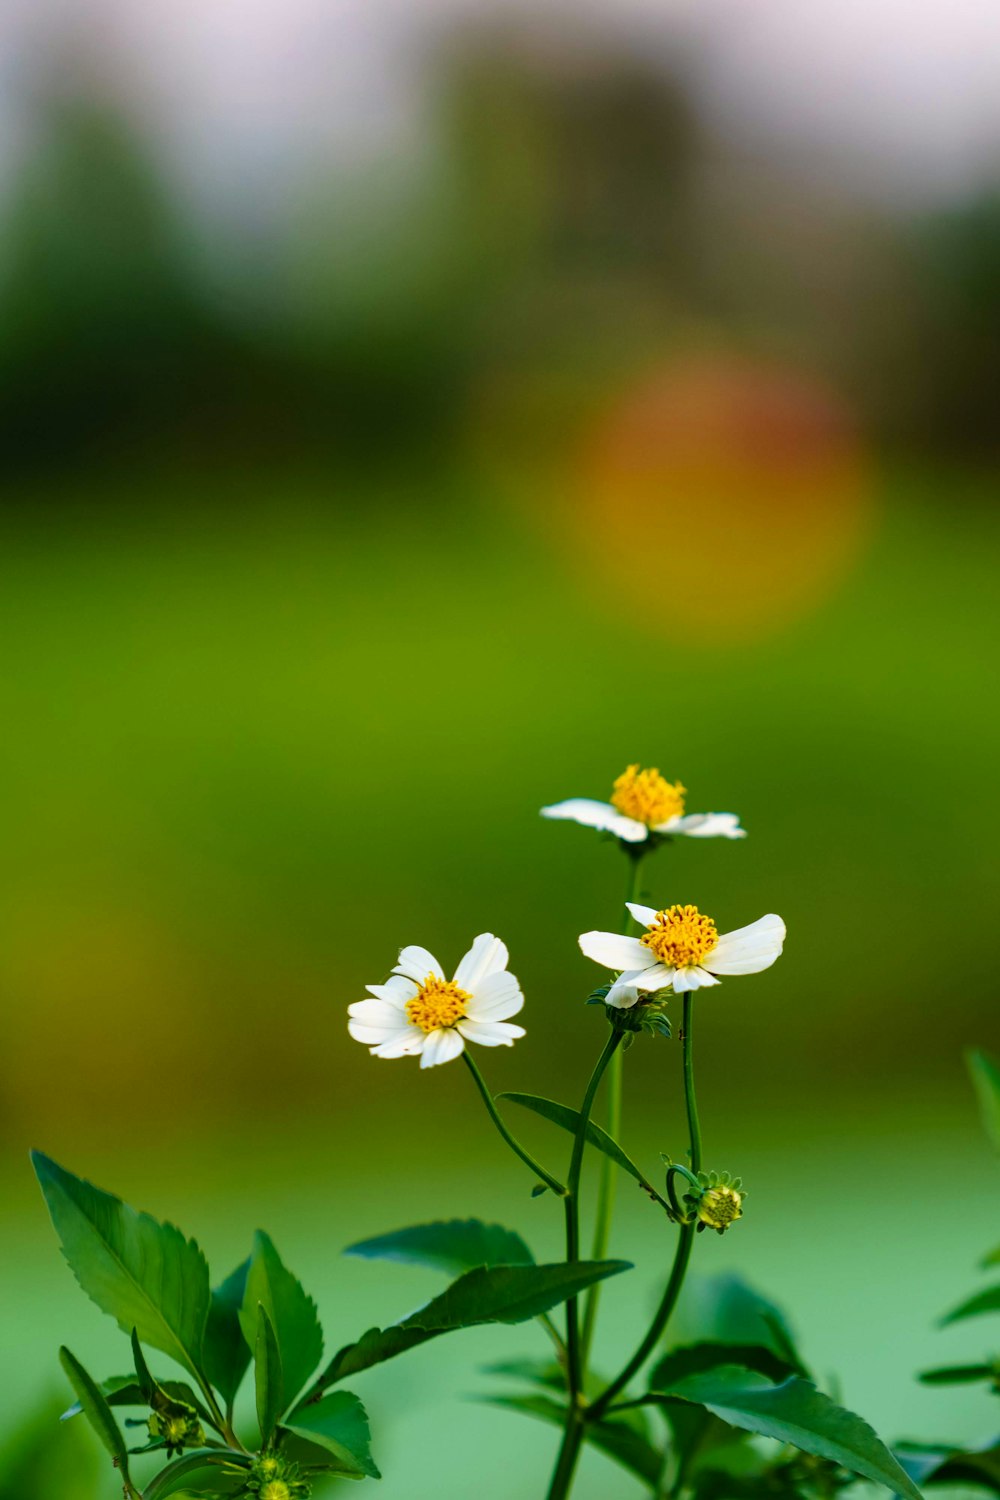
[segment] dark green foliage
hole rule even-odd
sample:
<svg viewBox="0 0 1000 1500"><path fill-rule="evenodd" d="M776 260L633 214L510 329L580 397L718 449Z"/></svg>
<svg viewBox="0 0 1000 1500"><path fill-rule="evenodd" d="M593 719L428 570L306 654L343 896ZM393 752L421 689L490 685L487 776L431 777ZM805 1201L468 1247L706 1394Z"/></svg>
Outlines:
<svg viewBox="0 0 1000 1500"><path fill-rule="evenodd" d="M347 1391L335 1391L327 1394L320 1400L300 1409L285 1425L290 1432L327 1450L337 1471L350 1475L380 1478L379 1471L371 1456L369 1423L365 1409L358 1397Z"/></svg>
<svg viewBox="0 0 1000 1500"><path fill-rule="evenodd" d="M345 1255L421 1265L455 1274L481 1266L532 1265L535 1259L524 1241L516 1232L474 1219L435 1222L403 1229L352 1244L344 1251Z"/></svg>
<svg viewBox="0 0 1000 1500"><path fill-rule="evenodd" d="M210 1382L227 1403L233 1401L251 1360L250 1347L242 1332L239 1315L244 1300L250 1263L248 1258L212 1293L204 1339L203 1354L205 1372Z"/></svg>
<svg viewBox="0 0 1000 1500"><path fill-rule="evenodd" d="M392 1358L446 1332L493 1322L513 1324L531 1319L574 1296L596 1282L631 1268L627 1261L478 1268L463 1275L440 1296L404 1320L385 1329L372 1328L356 1342L340 1350L322 1376L319 1386L324 1389L342 1378Z"/></svg>

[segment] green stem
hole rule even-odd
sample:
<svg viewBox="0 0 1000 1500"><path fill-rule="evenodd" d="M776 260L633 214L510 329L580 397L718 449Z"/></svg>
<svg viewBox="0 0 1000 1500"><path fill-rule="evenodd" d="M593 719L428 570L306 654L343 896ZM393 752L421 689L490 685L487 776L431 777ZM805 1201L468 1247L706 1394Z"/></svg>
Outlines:
<svg viewBox="0 0 1000 1500"><path fill-rule="evenodd" d="M564 1500L569 1494L584 1437L584 1427L579 1412L570 1408L566 1426L546 1500Z"/></svg>
<svg viewBox="0 0 1000 1500"><path fill-rule="evenodd" d="M618 1170L609 1157L602 1156L599 1179L592 1260L603 1260L607 1255L614 1212ZM613 1058L608 1074L607 1130L612 1139L618 1140L622 1119L624 1054L619 1050ZM640 869L645 851L644 845L633 845L626 850L628 865L623 932L628 935L634 924L627 904L635 901L639 892ZM581 1342L583 1363L586 1367L595 1328L601 1289L598 1283L589 1289L586 1298Z"/></svg>
<svg viewBox="0 0 1000 1500"><path fill-rule="evenodd" d="M462 1055L481 1095L490 1117L504 1141L511 1149L531 1170L549 1188L560 1197L567 1197L567 1187L545 1170L515 1138L504 1123L491 1093L477 1065L467 1049Z"/></svg>
<svg viewBox="0 0 1000 1500"><path fill-rule="evenodd" d="M570 1266L579 1260L579 1207L580 1185L587 1130L596 1093L605 1071L623 1041L625 1033L612 1027L589 1081L580 1110L567 1180L566 1213L566 1262ZM567 1300L567 1359L571 1408L576 1405L583 1390L585 1374L579 1335L577 1301L575 1297Z"/></svg>
<svg viewBox="0 0 1000 1500"><path fill-rule="evenodd" d="M650 1328L628 1363L592 1406L588 1419L598 1420L618 1394L625 1388L657 1346L676 1305L685 1279L696 1229L696 1221L681 1225L674 1261L667 1286ZM694 1082L692 1040L692 991L684 994L683 1006L682 1039L684 1090L690 1148L691 1169L696 1175L699 1170L702 1156L702 1145Z"/></svg>

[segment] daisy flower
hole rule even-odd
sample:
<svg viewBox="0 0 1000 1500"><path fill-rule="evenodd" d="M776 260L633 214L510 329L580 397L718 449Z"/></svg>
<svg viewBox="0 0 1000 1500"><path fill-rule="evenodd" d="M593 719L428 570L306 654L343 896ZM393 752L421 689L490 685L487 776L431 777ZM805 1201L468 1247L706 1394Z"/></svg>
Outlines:
<svg viewBox="0 0 1000 1500"><path fill-rule="evenodd" d="M772 913L747 926L719 936L715 922L692 905L674 905L661 911L629 901L627 910L646 931L638 938L594 930L580 936L579 943L584 954L607 968L621 971L605 1003L625 1010L637 1004L640 992L651 993L670 987L677 993L717 984L720 976L755 973L770 967L781 953L786 931L784 921Z"/></svg>
<svg viewBox="0 0 1000 1500"><path fill-rule="evenodd" d="M525 1002L517 979L507 971L508 949L493 934L480 934L460 962L451 981L432 954L420 946L403 947L391 977L383 984L366 986L370 997L348 1006L350 1036L369 1047L372 1055L386 1059L419 1054L422 1069L438 1065L459 1057L468 1041L487 1046L510 1046L526 1033L520 1026L509 1024L509 1019L520 1011Z"/></svg>
<svg viewBox="0 0 1000 1500"><path fill-rule="evenodd" d="M679 782L669 784L656 768L642 769L634 763L614 782L610 802L576 798L542 808L542 816L554 819L567 819L607 832L628 843L640 843L655 835L664 836L685 835L695 837L723 836L732 839L746 837L737 815L726 813L684 814L686 788Z"/></svg>

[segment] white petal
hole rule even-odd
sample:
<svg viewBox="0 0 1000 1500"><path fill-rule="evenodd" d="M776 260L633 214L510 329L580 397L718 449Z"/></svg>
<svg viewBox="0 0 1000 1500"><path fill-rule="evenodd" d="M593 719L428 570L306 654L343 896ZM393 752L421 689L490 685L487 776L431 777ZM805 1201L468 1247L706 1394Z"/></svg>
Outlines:
<svg viewBox="0 0 1000 1500"><path fill-rule="evenodd" d="M429 951L419 946L412 945L403 948L400 952L398 962L393 971L394 975L405 975L420 985L432 974L443 980L445 976L442 967Z"/></svg>
<svg viewBox="0 0 1000 1500"><path fill-rule="evenodd" d="M348 1015L369 1026L380 1026L393 1031L409 1024L405 1012L399 1007L379 999L367 999L348 1005Z"/></svg>
<svg viewBox="0 0 1000 1500"><path fill-rule="evenodd" d="M706 837L719 836L733 839L746 837L746 831L740 827L738 816L730 813L702 813L676 817L657 827L655 831L665 833L698 837Z"/></svg>
<svg viewBox="0 0 1000 1500"><path fill-rule="evenodd" d="M649 966L650 951L637 939L609 932L593 931L580 935L579 945L584 954L605 967L617 970L642 969Z"/></svg>
<svg viewBox="0 0 1000 1500"><path fill-rule="evenodd" d="M491 934L485 933L476 937L471 948L462 958L454 975L454 982L462 989L472 993L490 975L504 971L508 962L508 951L503 942Z"/></svg>
<svg viewBox="0 0 1000 1500"><path fill-rule="evenodd" d="M487 1046L512 1046L514 1040L525 1035L524 1028L504 1022L475 1021L470 1018L459 1022L457 1028L468 1041Z"/></svg>
<svg viewBox="0 0 1000 1500"><path fill-rule="evenodd" d="M479 985L468 1004L467 1013L472 1021L503 1021L518 1013L524 1005L524 999L517 978L507 971L489 976Z"/></svg>
<svg viewBox="0 0 1000 1500"><path fill-rule="evenodd" d="M784 921L775 914L768 914L754 923L720 937L717 947L703 962L703 967L715 974L735 975L759 972L771 965L781 953L786 931Z"/></svg>
<svg viewBox="0 0 1000 1500"><path fill-rule="evenodd" d="M649 927L654 923L658 914L657 909L627 901L627 909L635 920L642 926Z"/></svg>
<svg viewBox="0 0 1000 1500"><path fill-rule="evenodd" d="M587 799L572 799L541 809L542 816L555 819L570 819L583 825L609 832L628 842L640 842L648 837L649 831L645 824L622 815L611 803L603 803Z"/></svg>
<svg viewBox="0 0 1000 1500"><path fill-rule="evenodd" d="M673 967L662 964L656 964L630 976L621 976L629 979L639 990L645 993L652 993L668 987L673 981L676 972Z"/></svg>
<svg viewBox="0 0 1000 1500"><path fill-rule="evenodd" d="M413 998L418 993L418 985L411 980L400 975L393 975L385 984L365 986L369 993L379 999L394 1005L398 1009L403 1007L409 999Z"/></svg>
<svg viewBox="0 0 1000 1500"><path fill-rule="evenodd" d="M623 1009L630 1009L638 1003L639 997L639 992L634 982L634 977L629 974L623 974L615 981L605 1000L605 1004L614 1008Z"/></svg>
<svg viewBox="0 0 1000 1500"><path fill-rule="evenodd" d="M365 1045L374 1046L404 1035L409 1028L390 1028L383 1026L370 1024L353 1018L348 1021L348 1028L350 1036L355 1040Z"/></svg>
<svg viewBox="0 0 1000 1500"><path fill-rule="evenodd" d="M464 1049L464 1042L461 1035L455 1029L438 1029L427 1034L422 1052L420 1065L422 1069L440 1065L457 1057Z"/></svg>
<svg viewBox="0 0 1000 1500"><path fill-rule="evenodd" d="M422 1053L426 1042L425 1034L417 1028L411 1028L406 1034L396 1037L370 1049L373 1056L385 1059L393 1059Z"/></svg>
<svg viewBox="0 0 1000 1500"><path fill-rule="evenodd" d="M541 816L552 819L569 819L583 825L603 830L607 828L609 824L620 816L616 808L611 804L589 799L576 798L542 808Z"/></svg>
<svg viewBox="0 0 1000 1500"><path fill-rule="evenodd" d="M676 970L673 980L673 986L675 993L682 993L717 984L717 980L702 967L692 966Z"/></svg>

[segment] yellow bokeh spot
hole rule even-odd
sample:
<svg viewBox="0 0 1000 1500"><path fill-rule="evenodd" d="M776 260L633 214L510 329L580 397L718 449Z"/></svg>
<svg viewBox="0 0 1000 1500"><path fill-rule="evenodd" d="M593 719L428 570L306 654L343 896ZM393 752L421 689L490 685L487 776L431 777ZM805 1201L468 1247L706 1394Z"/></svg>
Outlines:
<svg viewBox="0 0 1000 1500"><path fill-rule="evenodd" d="M669 784L656 768L640 769L639 764L632 764L614 782L611 802L621 813L652 828L684 813L684 788L680 782Z"/></svg>
<svg viewBox="0 0 1000 1500"><path fill-rule="evenodd" d="M640 942L649 949L661 963L674 968L695 967L713 952L719 941L716 925L710 917L700 913L697 907L690 905L675 905L658 912L653 923L641 937Z"/></svg>
<svg viewBox="0 0 1000 1500"><path fill-rule="evenodd" d="M430 974L420 988L417 995L407 1002L405 1009L409 1021L426 1033L453 1026L467 1014L468 1003L473 996L461 989L452 981L446 981Z"/></svg>

